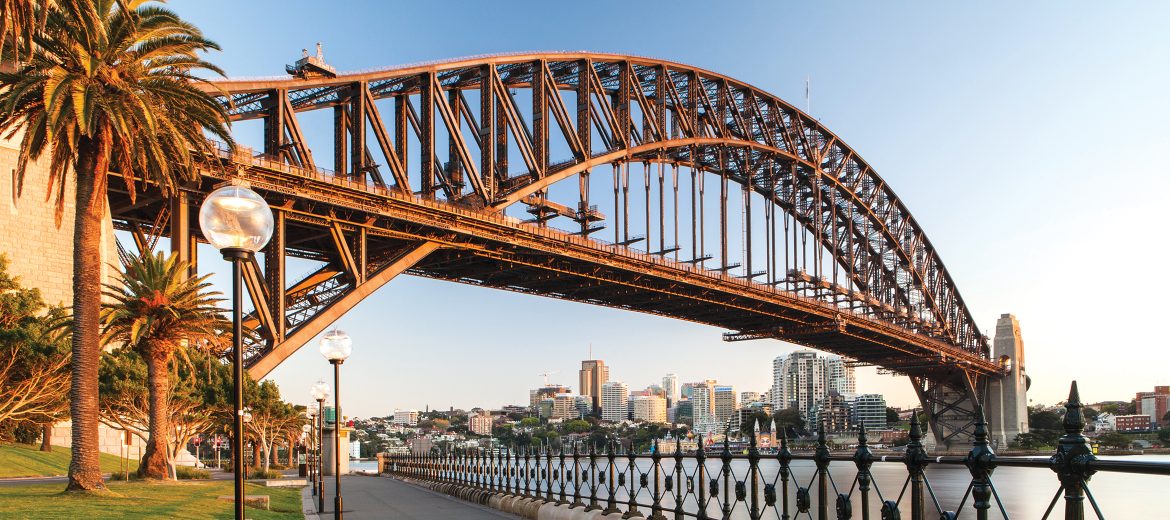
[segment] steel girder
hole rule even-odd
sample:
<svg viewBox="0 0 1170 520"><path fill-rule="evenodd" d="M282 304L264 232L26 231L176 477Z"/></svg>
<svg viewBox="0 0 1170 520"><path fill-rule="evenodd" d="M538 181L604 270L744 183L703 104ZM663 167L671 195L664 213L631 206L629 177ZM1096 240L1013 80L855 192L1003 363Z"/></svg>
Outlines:
<svg viewBox="0 0 1170 520"><path fill-rule="evenodd" d="M732 78L673 62L607 54L551 53L478 57L325 78L221 81L216 87L235 120L264 119L264 152L223 154L190 194L195 199L218 179L247 178L277 207L278 232L262 263L244 269L254 308L248 319L263 338L247 352L253 376L260 376L375 289L401 272L640 311L730 328L732 340L774 337L847 355L913 376L925 403L948 403L935 389L957 387L956 369L970 382L998 374L986 343L941 261L914 218L886 184L860 156L812 118L774 96ZM725 253L728 183L741 186L750 212L749 192L761 195L771 226L783 218L807 230L815 244L828 252L834 265L803 272L776 273L774 230L768 269L734 281L723 266L704 273L702 258L673 264L660 226L661 253L650 262L630 251L589 239L593 221L610 220L591 209L588 188L593 168L631 163L664 163L679 166L720 178L721 248ZM333 171L316 163L296 114L319 109L334 110ZM545 218L573 217L573 204L548 199L550 185L576 177L582 195L576 204L581 237L549 236ZM526 227L509 221L500 229L461 225L470 217L488 219L518 201L530 206L541 234L528 237ZM161 230L161 209L141 204L114 216L121 228ZM322 261L319 271L288 285L283 266L285 255ZM171 236L179 234L197 235L185 224L172 226ZM553 159L554 139L570 156ZM509 155L523 163L519 172L509 170ZM767 271L764 283L752 280ZM837 284L838 268L846 283Z"/></svg>
<svg viewBox="0 0 1170 520"><path fill-rule="evenodd" d="M503 55L444 61L325 78L233 80L218 82L235 120L264 118L270 127L287 126L287 142L274 143L273 149L307 149L295 122L297 112L329 108L351 121L362 117L370 123L382 158L394 175L394 188L410 192L405 139L409 133L422 147L420 195L442 191L447 199L468 205L500 208L543 190L570 175L587 174L588 168L570 168L604 156L608 162L636 160L681 162L751 187L817 230L817 239L840 253L847 246L857 254L836 254L836 261L856 277L864 277L864 290L899 313L924 324L966 350L986 355L987 345L936 252L904 204L861 157L817 121L774 96L726 76L682 64L639 57L588 53L544 53ZM351 123L336 125L335 172L373 182L374 157L362 133ZM689 138L720 141L716 146L679 148L673 153L633 158L638 147ZM573 156L561 162L551 162L549 136L555 126ZM393 140L374 102L393 98L396 118ZM505 161L509 141L518 149L526 171L510 175ZM525 88L532 96L532 117L527 118L511 91ZM436 129L443 129L449 142L446 166L436 154ZM273 154L266 145L266 155L308 168L313 163L288 159L291 155L312 156L307 152ZM750 145L730 160L718 157L737 141ZM577 100L572 112L559 93L573 92ZM600 137L600 147L591 143L593 135ZM472 103L464 93L478 94Z"/></svg>

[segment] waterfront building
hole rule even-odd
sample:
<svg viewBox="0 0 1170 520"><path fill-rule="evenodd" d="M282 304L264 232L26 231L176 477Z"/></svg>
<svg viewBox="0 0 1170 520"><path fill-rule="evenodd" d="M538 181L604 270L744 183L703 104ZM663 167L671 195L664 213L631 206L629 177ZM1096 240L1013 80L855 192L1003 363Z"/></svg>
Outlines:
<svg viewBox="0 0 1170 520"><path fill-rule="evenodd" d="M557 384L548 384L540 388L536 389L530 391L530 396L529 405L532 410L537 411L540 404L544 399L553 399L557 394L572 393L569 387Z"/></svg>
<svg viewBox="0 0 1170 520"><path fill-rule="evenodd" d="M602 385L599 395L601 399L601 411L603 420L611 422L619 422L628 419L628 401L629 395L628 386L624 383L616 381L611 381Z"/></svg>
<svg viewBox="0 0 1170 520"><path fill-rule="evenodd" d="M886 414L886 403L882 394L863 394L857 396L853 403L853 416L855 423L864 424L867 429L883 429L887 427Z"/></svg>
<svg viewBox="0 0 1170 520"><path fill-rule="evenodd" d="M419 414L418 410L401 410L395 409L393 416L392 424L400 426L416 426L418 422Z"/></svg>
<svg viewBox="0 0 1170 520"><path fill-rule="evenodd" d="M662 378L662 387L666 394L667 406L668 408L673 407L678 400L678 394L679 390L678 381L678 376L671 372Z"/></svg>
<svg viewBox="0 0 1170 520"><path fill-rule="evenodd" d="M596 413L602 406L601 402L602 398L602 388L609 380L609 369L602 360L583 360L581 366L579 373L579 391L580 395L590 397L592 402L592 412Z"/></svg>
<svg viewBox="0 0 1170 520"><path fill-rule="evenodd" d="M819 403L814 414L819 429L823 427L826 433L837 433L846 432L853 428L855 423L853 404L846 397L836 393L832 393Z"/></svg>
<svg viewBox="0 0 1170 520"><path fill-rule="evenodd" d="M666 400L664 397L655 395L636 396L632 401L633 405L633 420L642 421L649 423L667 423L666 404Z"/></svg>
<svg viewBox="0 0 1170 520"><path fill-rule="evenodd" d="M478 414L469 417L469 431L478 435L491 435L494 422L489 412L483 411Z"/></svg>
<svg viewBox="0 0 1170 520"><path fill-rule="evenodd" d="M1101 412L1095 417L1093 424L1093 431L1099 432L1110 432L1116 430L1116 416L1107 412Z"/></svg>
<svg viewBox="0 0 1170 520"><path fill-rule="evenodd" d="M1119 432L1144 432L1152 430L1152 422L1149 415L1137 414L1131 415L1123 415L1115 417L1115 430Z"/></svg>
<svg viewBox="0 0 1170 520"><path fill-rule="evenodd" d="M1170 408L1170 386L1155 386L1153 392L1138 392L1135 397L1134 403L1135 403L1136 414L1147 415L1151 417L1151 422L1153 427L1167 426L1163 420Z"/></svg>
<svg viewBox="0 0 1170 520"><path fill-rule="evenodd" d="M349 442L349 452L350 458L355 459L361 459L361 441L355 438L351 438Z"/></svg>

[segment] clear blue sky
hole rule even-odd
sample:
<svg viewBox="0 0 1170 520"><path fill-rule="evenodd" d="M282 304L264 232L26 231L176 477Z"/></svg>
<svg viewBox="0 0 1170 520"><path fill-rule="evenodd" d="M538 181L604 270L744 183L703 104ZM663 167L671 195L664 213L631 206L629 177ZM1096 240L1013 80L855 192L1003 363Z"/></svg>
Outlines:
<svg viewBox="0 0 1170 520"><path fill-rule="evenodd" d="M1162 210L1170 206L1170 168L1164 156L1170 143L1170 4L1065 2L956 4L929 2L838 2L809 6L785 2L416 2L259 2L175 0L169 4L225 48L211 58L234 77L282 75L284 65L321 40L328 61L342 71L477 54L532 50L591 50L652 56L700 66L735 77L803 106L805 77L812 77L811 113L860 152L895 189L927 231L983 329L992 331L999 313L1014 312L1022 322L1034 402L1052 403L1062 399L1075 376L1086 400L1126 399L1157 384L1170 384L1170 344L1164 331L1170 282L1160 272L1169 252ZM355 338L354 356L342 367L346 415L384 415L396 408L496 406L526 402L528 389L541 385L540 372L559 371L552 379L576 387L576 371L589 346L612 367L612 377L639 389L674 371L682 382L714 377L741 390L767 390L772 357L792 349L779 342L722 343L718 329L608 309L407 277L396 279L339 322ZM271 373L289 400L305 402L310 384L330 371L313 343ZM892 406L915 402L908 381L859 370L859 391L885 393ZM202 268L226 270L204 250Z"/></svg>

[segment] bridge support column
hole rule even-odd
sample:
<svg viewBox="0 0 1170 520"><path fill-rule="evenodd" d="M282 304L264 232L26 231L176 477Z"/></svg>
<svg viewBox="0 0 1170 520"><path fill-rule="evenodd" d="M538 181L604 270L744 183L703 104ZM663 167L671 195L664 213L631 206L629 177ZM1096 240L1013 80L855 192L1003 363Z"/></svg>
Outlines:
<svg viewBox="0 0 1170 520"><path fill-rule="evenodd" d="M1030 380L1026 374L1024 362L1024 347L1018 321L1012 314L1002 314L997 323L992 352L993 358L999 360L1006 370L1005 375L1001 378L991 381L988 386L986 407L992 442L1004 446L1014 441L1016 436L1029 430L1027 403L1027 392Z"/></svg>
<svg viewBox="0 0 1170 520"><path fill-rule="evenodd" d="M980 381L972 374L957 371L948 377L929 378L921 376L911 376L911 380L929 420L929 431L932 435L924 439L932 450L937 449L948 451L956 450L960 451L969 449L972 441L976 422L976 409L980 402Z"/></svg>

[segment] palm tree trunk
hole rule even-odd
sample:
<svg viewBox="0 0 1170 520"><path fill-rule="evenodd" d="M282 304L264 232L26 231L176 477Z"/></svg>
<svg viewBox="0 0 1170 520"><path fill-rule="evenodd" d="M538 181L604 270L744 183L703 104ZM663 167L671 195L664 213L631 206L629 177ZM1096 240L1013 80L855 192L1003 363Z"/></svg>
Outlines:
<svg viewBox="0 0 1170 520"><path fill-rule="evenodd" d="M99 410L98 370L101 351L99 326L101 297L101 247L102 219L105 206L104 182L98 182L95 172L99 158L99 143L87 137L80 137L75 176L76 180L73 252L73 320L70 401L70 411L72 423L68 491L92 491L105 489L99 462L98 414Z"/></svg>
<svg viewBox="0 0 1170 520"><path fill-rule="evenodd" d="M145 359L148 369L148 386L150 404L149 417L149 435L144 456L139 466L138 473L140 477L153 479L166 480L170 478L168 450L167 442L169 429L169 406L168 399L170 388L168 359L164 352L165 346L149 341L145 346Z"/></svg>

